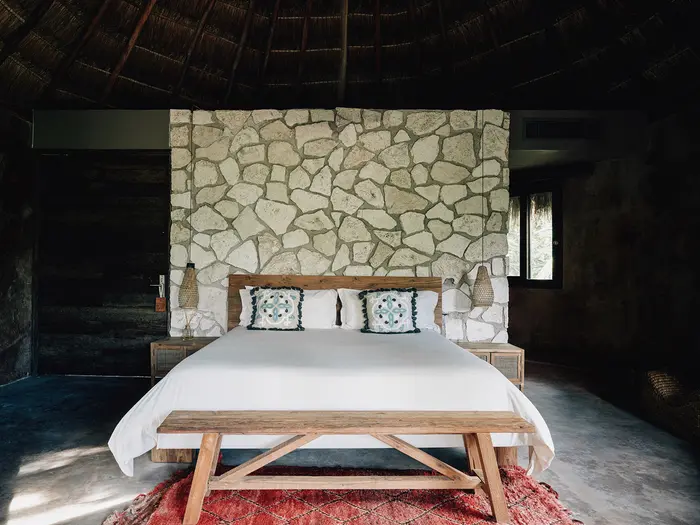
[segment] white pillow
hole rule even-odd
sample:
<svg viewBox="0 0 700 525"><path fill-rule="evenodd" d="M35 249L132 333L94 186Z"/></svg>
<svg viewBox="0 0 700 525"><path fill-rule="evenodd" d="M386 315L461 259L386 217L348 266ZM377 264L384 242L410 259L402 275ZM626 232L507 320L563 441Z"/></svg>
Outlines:
<svg viewBox="0 0 700 525"><path fill-rule="evenodd" d="M306 329L332 329L336 327L336 309L338 294L337 290L304 290L304 300L302 306L302 327ZM252 307L252 300L250 294L250 290L253 286L247 286L243 289L239 290L242 306L240 318L240 325L247 326L251 323Z"/></svg>
<svg viewBox="0 0 700 525"><path fill-rule="evenodd" d="M351 330L358 330L364 327L364 318L362 310L362 302L359 297L360 290L350 289L339 289L338 292L342 303L341 314L341 328ZM417 327L421 330L427 330L440 332L439 326L434 322L435 316L434 312L437 305L438 297L437 292L431 291L418 291L416 304L417 312Z"/></svg>

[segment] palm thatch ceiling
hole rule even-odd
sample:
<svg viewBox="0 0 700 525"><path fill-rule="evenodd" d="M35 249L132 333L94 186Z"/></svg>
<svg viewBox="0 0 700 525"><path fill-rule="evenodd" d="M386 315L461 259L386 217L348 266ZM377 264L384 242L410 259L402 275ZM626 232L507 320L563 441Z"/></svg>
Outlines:
<svg viewBox="0 0 700 525"><path fill-rule="evenodd" d="M640 107L691 97L699 88L696 72L700 67L700 40L696 26L700 2L690 0L57 0L0 0L0 105L20 109L82 107L153 108L178 107L222 108L331 106L420 107L589 108Z"/></svg>

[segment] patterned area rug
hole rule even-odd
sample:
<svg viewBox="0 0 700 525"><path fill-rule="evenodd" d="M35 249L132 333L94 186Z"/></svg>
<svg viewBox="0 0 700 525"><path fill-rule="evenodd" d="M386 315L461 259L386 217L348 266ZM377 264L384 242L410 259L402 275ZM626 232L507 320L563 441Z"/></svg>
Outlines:
<svg viewBox="0 0 700 525"><path fill-rule="evenodd" d="M488 500L483 494L460 490L270 490L263 491L249 490L245 491L213 491L205 500L199 525L469 525L494 523ZM509 467L501 470L512 525L571 525L582 522L572 519L569 512L559 503L557 493L546 484L538 483L519 467ZM182 472L155 488L151 493L140 496L124 511L113 514L102 525L181 525L193 474ZM269 467L258 471L262 474L315 475L407 474L406 470L388 472L348 469L318 469L283 467ZM411 472L432 475L423 471Z"/></svg>

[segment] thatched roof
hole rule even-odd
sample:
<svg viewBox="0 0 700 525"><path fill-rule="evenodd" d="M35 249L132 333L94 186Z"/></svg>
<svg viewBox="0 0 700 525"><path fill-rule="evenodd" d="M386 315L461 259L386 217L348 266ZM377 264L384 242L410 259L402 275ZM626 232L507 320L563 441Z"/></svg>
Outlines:
<svg viewBox="0 0 700 525"><path fill-rule="evenodd" d="M697 0L47 0L0 0L0 105L18 108L49 107L200 107L204 108L323 106L430 107L493 106L511 108L647 106L659 101L687 99L698 91L697 73L700 63L700 38L694 26L700 12Z"/></svg>

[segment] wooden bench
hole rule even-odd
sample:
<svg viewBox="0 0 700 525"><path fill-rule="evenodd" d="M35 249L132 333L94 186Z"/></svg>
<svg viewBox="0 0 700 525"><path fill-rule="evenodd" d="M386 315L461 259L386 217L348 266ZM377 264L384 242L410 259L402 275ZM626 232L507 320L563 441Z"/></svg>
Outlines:
<svg viewBox="0 0 700 525"><path fill-rule="evenodd" d="M199 521L204 497L212 490L313 489L474 489L482 487L490 499L493 514L498 523L509 523L507 507L490 433L534 433L533 425L511 412L438 412L284 411L173 411L160 426L158 434L202 433L203 437L183 522L184 525L194 525ZM433 469L441 475L431 476L279 476L249 475L254 471L323 435L344 435L348 434L370 435ZM223 435L294 435L290 439L219 476L214 475ZM413 435L452 434L462 435L473 475L462 472L398 438L394 434Z"/></svg>

